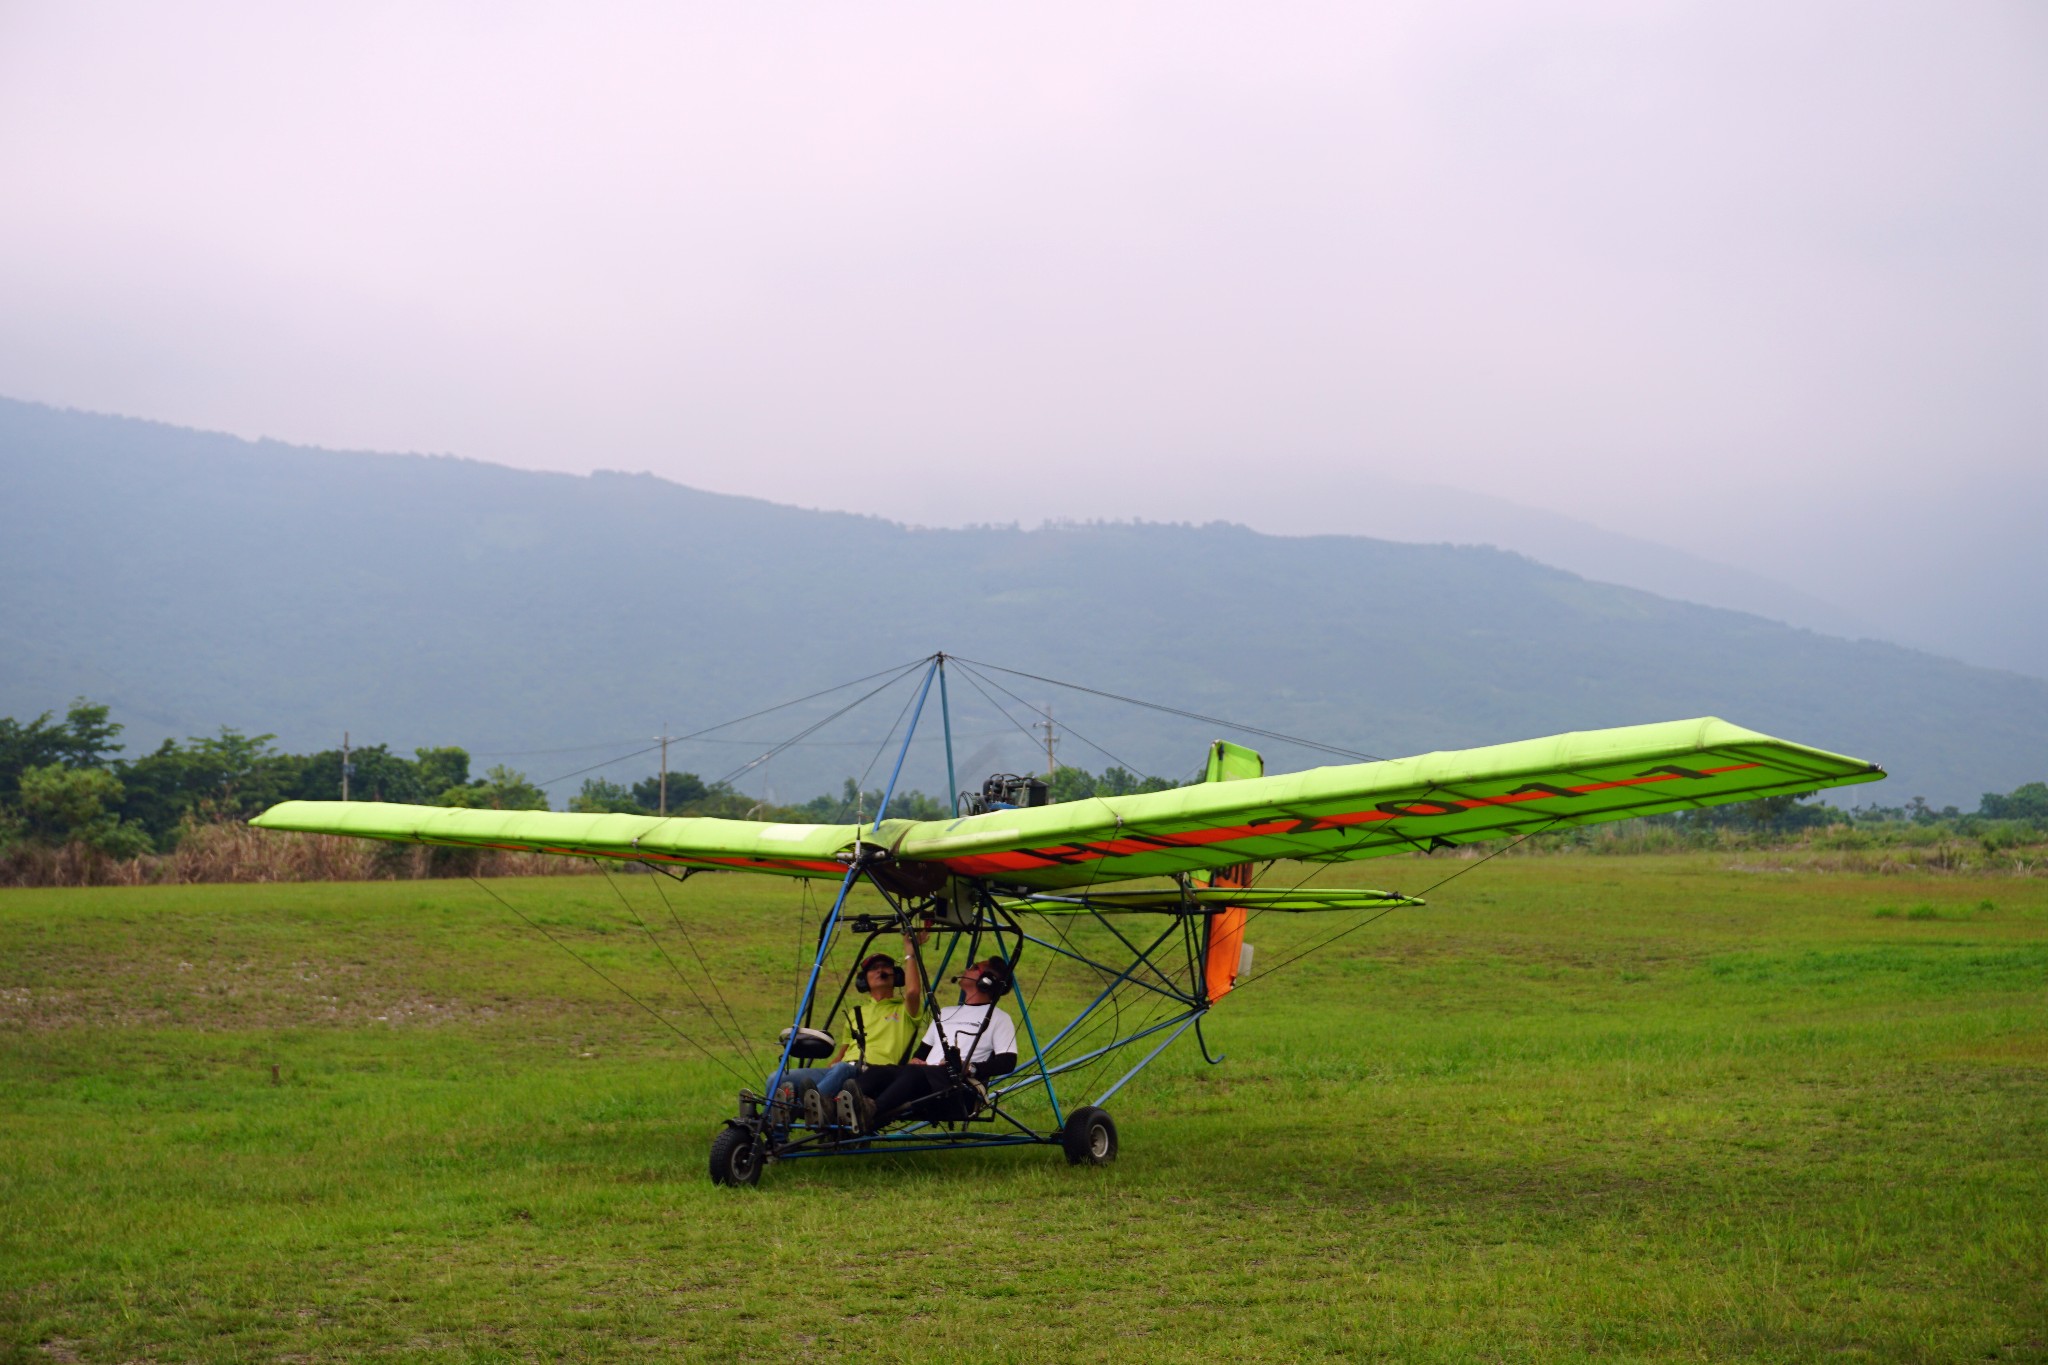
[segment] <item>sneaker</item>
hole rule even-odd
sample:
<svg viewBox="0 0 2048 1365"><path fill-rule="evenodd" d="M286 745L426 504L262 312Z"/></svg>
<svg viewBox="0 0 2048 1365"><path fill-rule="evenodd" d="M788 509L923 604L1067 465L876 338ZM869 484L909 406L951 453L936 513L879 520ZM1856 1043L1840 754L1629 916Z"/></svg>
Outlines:
<svg viewBox="0 0 2048 1365"><path fill-rule="evenodd" d="M815 1130L823 1130L829 1126L824 1099L815 1088L805 1089L803 1096L803 1110L807 1124Z"/></svg>
<svg viewBox="0 0 2048 1365"><path fill-rule="evenodd" d="M786 1082L777 1088L775 1103L768 1107L768 1122L770 1127L778 1133L786 1135L788 1129L798 1113L796 1094L793 1084Z"/></svg>

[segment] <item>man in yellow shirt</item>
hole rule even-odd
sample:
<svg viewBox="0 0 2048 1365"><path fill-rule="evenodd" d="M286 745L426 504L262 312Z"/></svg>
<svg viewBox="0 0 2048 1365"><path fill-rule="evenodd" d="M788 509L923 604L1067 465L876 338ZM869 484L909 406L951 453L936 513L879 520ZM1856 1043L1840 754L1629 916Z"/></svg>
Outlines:
<svg viewBox="0 0 2048 1365"><path fill-rule="evenodd" d="M828 1066L790 1070L777 1093L779 1113L794 1114L799 1106L812 1128L857 1127L857 1108L846 1088L865 1067L895 1066L905 1061L928 1021L917 952L929 931L904 938L905 954L902 966L886 953L873 953L861 964L860 975L868 996L849 1005L846 1021L847 1039Z"/></svg>

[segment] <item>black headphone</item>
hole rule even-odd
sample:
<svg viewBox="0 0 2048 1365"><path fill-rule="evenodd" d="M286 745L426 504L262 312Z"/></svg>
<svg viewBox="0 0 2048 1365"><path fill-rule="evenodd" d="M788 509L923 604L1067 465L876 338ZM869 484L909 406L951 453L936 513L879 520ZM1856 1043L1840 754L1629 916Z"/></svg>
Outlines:
<svg viewBox="0 0 2048 1365"><path fill-rule="evenodd" d="M864 986L869 972L877 966L888 966L891 970L891 981L894 986L901 987L906 984L905 970L886 953L876 953L867 958L861 965L860 973Z"/></svg>
<svg viewBox="0 0 2048 1365"><path fill-rule="evenodd" d="M1010 971L1007 964L1001 959L993 959L971 978L993 999L999 999L1010 991L1012 985Z"/></svg>

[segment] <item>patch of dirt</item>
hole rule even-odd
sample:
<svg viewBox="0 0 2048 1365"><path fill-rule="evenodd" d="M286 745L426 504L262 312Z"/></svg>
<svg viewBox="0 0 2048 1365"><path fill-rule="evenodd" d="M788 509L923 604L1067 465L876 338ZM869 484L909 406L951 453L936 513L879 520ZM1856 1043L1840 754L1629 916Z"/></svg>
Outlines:
<svg viewBox="0 0 2048 1365"><path fill-rule="evenodd" d="M435 1027L452 1023L472 1023L528 1012L519 1002L495 998L481 1001L429 995L383 979L359 962L329 960L258 966L247 963L180 962L110 962L97 967L89 984L46 986L0 985L0 1027L40 1032L87 1026L267 1028L292 1027ZM548 1002L533 1002L541 1014L557 1013Z"/></svg>

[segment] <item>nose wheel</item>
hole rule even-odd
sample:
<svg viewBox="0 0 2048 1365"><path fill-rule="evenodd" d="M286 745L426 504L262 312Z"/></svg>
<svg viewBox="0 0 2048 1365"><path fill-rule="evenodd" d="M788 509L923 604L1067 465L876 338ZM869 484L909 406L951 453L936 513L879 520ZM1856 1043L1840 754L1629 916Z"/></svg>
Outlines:
<svg viewBox="0 0 2048 1365"><path fill-rule="evenodd" d="M758 1183L763 1162L761 1141L752 1131L737 1124L726 1124L712 1140L709 1157L710 1177L715 1184L726 1186L750 1186Z"/></svg>

